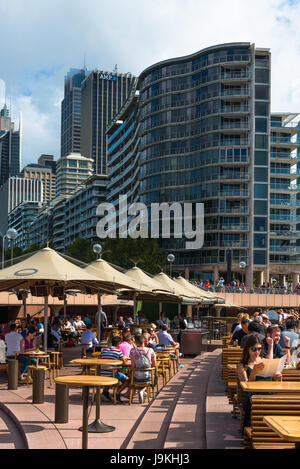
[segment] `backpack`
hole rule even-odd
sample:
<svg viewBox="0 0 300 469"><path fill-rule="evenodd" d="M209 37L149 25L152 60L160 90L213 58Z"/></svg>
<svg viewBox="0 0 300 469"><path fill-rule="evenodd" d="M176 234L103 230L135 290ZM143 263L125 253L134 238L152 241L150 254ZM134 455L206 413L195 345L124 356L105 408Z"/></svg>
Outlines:
<svg viewBox="0 0 300 469"><path fill-rule="evenodd" d="M148 359L146 355L140 352L140 355L136 363L135 367L143 369L144 368L150 368L151 366L151 364ZM136 371L135 374L135 378L139 379L140 380L145 379L145 380L150 378L151 374L150 371L144 371L146 372L140 371ZM146 353L147 354L149 349L148 348Z"/></svg>

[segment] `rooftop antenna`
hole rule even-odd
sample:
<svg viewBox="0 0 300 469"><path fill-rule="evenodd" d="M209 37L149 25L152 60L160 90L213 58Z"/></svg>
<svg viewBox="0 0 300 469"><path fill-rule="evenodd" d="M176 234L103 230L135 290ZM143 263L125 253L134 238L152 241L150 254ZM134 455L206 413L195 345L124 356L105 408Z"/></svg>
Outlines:
<svg viewBox="0 0 300 469"><path fill-rule="evenodd" d="M118 65L116 64L114 68L114 71L113 72L117 74L118 72Z"/></svg>
<svg viewBox="0 0 300 469"><path fill-rule="evenodd" d="M86 71L87 71L86 64L86 53L84 53L84 65L83 69Z"/></svg>

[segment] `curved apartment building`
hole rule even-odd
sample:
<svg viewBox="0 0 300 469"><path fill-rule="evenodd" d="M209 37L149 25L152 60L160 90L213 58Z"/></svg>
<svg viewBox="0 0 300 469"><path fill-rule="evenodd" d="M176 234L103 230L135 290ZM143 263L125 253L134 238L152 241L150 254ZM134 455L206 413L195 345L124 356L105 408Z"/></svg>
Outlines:
<svg viewBox="0 0 300 469"><path fill-rule="evenodd" d="M299 187L290 180L298 177L291 165L295 163L293 152L297 151L297 123L290 129L284 118L271 121L270 106L270 76L271 58L269 49L258 49L249 43L232 43L211 47L188 56L163 61L149 67L141 73L136 84L135 91L115 120L108 129L108 159L110 183L109 200L116 203L119 195L134 192L138 200L146 204L168 202L203 202L205 213L205 242L200 250L188 250L184 249L185 239L162 239L163 246L174 253L176 257L175 265L177 270L185 270L190 277L207 276L215 280L227 270L227 258L230 251L232 262L232 270L246 278L247 283L250 287L256 275L256 285L269 281L272 265L280 260L270 248L276 244L273 239L270 246L270 198L275 193L285 193L284 199L289 198L291 191L294 199ZM271 165L270 148L280 159L283 146L285 155L290 152L289 166ZM298 260L296 247L288 252L287 264L292 262L295 275L300 271L296 264ZM276 220L275 231L292 231L287 218L282 221L290 227L282 229L281 220ZM291 238L289 233L284 233L291 242L288 246L293 246L296 236ZM295 226L294 212L289 211L290 221ZM275 177L286 177L288 185L279 181ZM244 272L240 267L241 260L247 263ZM278 215L275 209L271 215Z"/></svg>

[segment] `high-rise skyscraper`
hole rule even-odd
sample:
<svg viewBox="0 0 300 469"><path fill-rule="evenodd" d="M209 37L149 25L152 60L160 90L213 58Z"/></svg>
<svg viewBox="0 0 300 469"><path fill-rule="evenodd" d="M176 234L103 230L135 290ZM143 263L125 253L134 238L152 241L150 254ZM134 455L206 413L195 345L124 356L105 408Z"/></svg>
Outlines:
<svg viewBox="0 0 300 469"><path fill-rule="evenodd" d="M18 175L20 170L21 154L21 139L22 135L21 130L21 116L20 119L19 130L15 132L14 124L11 119L6 103L0 112L0 187L7 181L9 177Z"/></svg>
<svg viewBox="0 0 300 469"><path fill-rule="evenodd" d="M65 78L64 87L64 98L61 107L61 156L65 156L71 153L80 153L80 138L81 116L81 83L85 78L87 73L86 69L70 69Z"/></svg>
<svg viewBox="0 0 300 469"><path fill-rule="evenodd" d="M300 126L297 113L271 113L271 54L269 49L256 48L254 44L242 42L216 45L187 56L166 60L152 65L141 73L128 101L107 128L109 179L107 200L117 207L119 195L127 195L129 202L143 202L149 209L152 203L204 203L204 245L199 249L186 249L184 237L160 238L161 245L175 256L174 268L192 278L210 279L216 283L220 275L233 275L246 283L249 288L268 283L275 275L281 285L292 279L294 286L299 282L300 238L297 226L299 221L300 189ZM174 227L174 213L171 221Z"/></svg>
<svg viewBox="0 0 300 469"><path fill-rule="evenodd" d="M106 140L106 128L107 126L126 101L135 79L130 73L124 74L107 72L94 70L86 77L82 83L81 110L81 155L94 159L94 170L95 174L107 174Z"/></svg>

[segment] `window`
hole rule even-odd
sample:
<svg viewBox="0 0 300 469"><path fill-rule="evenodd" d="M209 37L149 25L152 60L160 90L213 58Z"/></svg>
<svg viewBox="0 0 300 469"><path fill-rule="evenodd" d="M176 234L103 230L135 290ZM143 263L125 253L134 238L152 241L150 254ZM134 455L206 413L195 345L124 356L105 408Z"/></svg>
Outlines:
<svg viewBox="0 0 300 469"><path fill-rule="evenodd" d="M269 165L268 164L268 153L267 151L257 150L254 153L254 158L255 164L265 166Z"/></svg>
<svg viewBox="0 0 300 469"><path fill-rule="evenodd" d="M263 251L256 250L254 251L253 260L255 265L265 265L266 263L266 251L262 250Z"/></svg>
<svg viewBox="0 0 300 469"><path fill-rule="evenodd" d="M267 218L265 217L254 217L254 231L267 231Z"/></svg>
<svg viewBox="0 0 300 469"><path fill-rule="evenodd" d="M255 99L268 100L269 98L269 87L264 85L256 85L255 88Z"/></svg>
<svg viewBox="0 0 300 469"><path fill-rule="evenodd" d="M260 117L255 119L255 131L258 132L267 133L268 131L268 122L267 118L264 118Z"/></svg>
<svg viewBox="0 0 300 469"><path fill-rule="evenodd" d="M255 82L258 83L268 83L269 81L269 70L267 69L255 69Z"/></svg>
<svg viewBox="0 0 300 469"><path fill-rule="evenodd" d="M255 138L255 146L256 148L267 149L268 147L268 136L266 135L257 135L256 133Z"/></svg>
<svg viewBox="0 0 300 469"><path fill-rule="evenodd" d="M254 237L254 247L257 248L266 248L267 244L267 235L265 234L255 234Z"/></svg>
<svg viewBox="0 0 300 469"><path fill-rule="evenodd" d="M255 200L254 203L254 214L257 215L267 215L268 211L268 205L267 201L259 200Z"/></svg>
<svg viewBox="0 0 300 469"><path fill-rule="evenodd" d="M264 168L256 167L254 170L254 178L256 182L268 182L268 168Z"/></svg>
<svg viewBox="0 0 300 469"><path fill-rule="evenodd" d="M268 198L267 197L267 185L265 184L255 184L254 187L254 197L260 199Z"/></svg>

